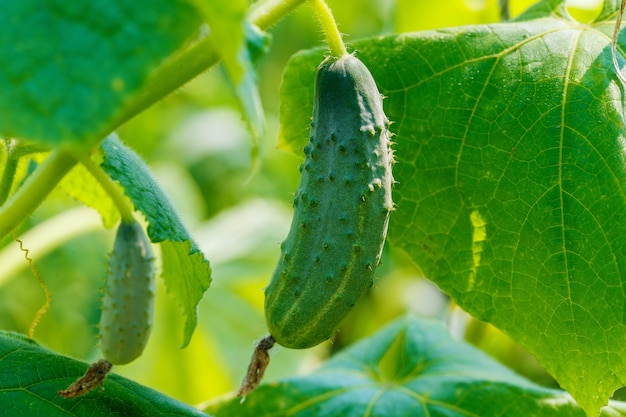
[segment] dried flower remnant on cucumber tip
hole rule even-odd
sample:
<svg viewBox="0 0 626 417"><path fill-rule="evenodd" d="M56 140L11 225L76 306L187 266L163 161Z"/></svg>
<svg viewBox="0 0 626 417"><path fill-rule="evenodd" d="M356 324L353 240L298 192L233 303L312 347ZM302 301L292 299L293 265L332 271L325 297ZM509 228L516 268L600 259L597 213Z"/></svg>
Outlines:
<svg viewBox="0 0 626 417"><path fill-rule="evenodd" d="M90 366L84 375L71 384L66 390L60 390L57 392L60 396L68 399L83 396L97 387L100 386L101 391L104 390L104 380L112 368L112 364L105 359L101 359Z"/></svg>
<svg viewBox="0 0 626 417"><path fill-rule="evenodd" d="M236 395L242 397L242 403L245 399L245 396L255 390L259 385L270 362L269 350L274 346L275 342L272 336L268 335L259 341L256 345L244 379Z"/></svg>

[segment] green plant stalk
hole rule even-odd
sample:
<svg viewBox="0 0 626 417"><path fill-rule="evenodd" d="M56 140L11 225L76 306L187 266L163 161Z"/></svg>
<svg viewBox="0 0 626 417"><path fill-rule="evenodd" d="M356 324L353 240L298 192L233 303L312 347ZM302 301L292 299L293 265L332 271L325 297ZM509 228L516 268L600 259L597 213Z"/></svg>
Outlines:
<svg viewBox="0 0 626 417"><path fill-rule="evenodd" d="M0 239L4 238L7 234L13 230L27 218L41 203L54 188L58 183L77 162L71 153L65 150L59 149L51 152L51 153L41 166L30 175L22 186L6 202L0 209Z"/></svg>
<svg viewBox="0 0 626 417"><path fill-rule="evenodd" d="M148 79L144 88L112 122L108 131L112 132L121 125L194 78L202 72L216 64L220 60L214 44L213 36L208 36L184 52L174 56L162 64Z"/></svg>
<svg viewBox="0 0 626 417"><path fill-rule="evenodd" d="M82 155L76 155L77 158L100 184L111 198L118 209L123 223L132 223L136 221L133 214L133 209L124 195L121 190L106 172L87 155L80 154Z"/></svg>
<svg viewBox="0 0 626 417"><path fill-rule="evenodd" d="M250 22L257 26L262 30L266 30L272 26L304 2L306 0L266 0L254 4L251 8L248 17L249 15Z"/></svg>
<svg viewBox="0 0 626 417"><path fill-rule="evenodd" d="M130 119L219 62L220 57L215 46L214 36L209 35L183 52L179 53L162 64L148 79L145 86L140 94L136 96L124 111L115 118L107 131L111 132ZM249 18L250 22L264 31L284 17L306 0L268 0L261 2L250 11Z"/></svg>
<svg viewBox="0 0 626 417"><path fill-rule="evenodd" d="M308 0L313 8L322 27L330 52L333 57L338 58L348 53L347 51L334 18L330 9L324 0Z"/></svg>

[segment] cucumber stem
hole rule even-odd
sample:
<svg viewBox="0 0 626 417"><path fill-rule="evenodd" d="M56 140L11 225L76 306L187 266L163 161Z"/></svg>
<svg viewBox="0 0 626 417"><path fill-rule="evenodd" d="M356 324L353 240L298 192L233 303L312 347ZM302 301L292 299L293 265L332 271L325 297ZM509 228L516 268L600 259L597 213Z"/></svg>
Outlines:
<svg viewBox="0 0 626 417"><path fill-rule="evenodd" d="M49 156L40 167L39 167L27 178L25 182L6 202L0 209L0 239L4 238L9 232L13 230L27 218L41 203L67 173L77 162L71 153L65 150L58 149L51 152Z"/></svg>
<svg viewBox="0 0 626 417"><path fill-rule="evenodd" d="M101 185L103 188L111 198L118 209L123 223L132 223L136 221L133 214L133 209L128 202L121 190L107 173L86 154L77 155L77 158Z"/></svg>
<svg viewBox="0 0 626 417"><path fill-rule="evenodd" d="M324 0L308 0L313 8L322 27L330 52L333 57L338 58L348 53L347 51L334 18L330 9Z"/></svg>

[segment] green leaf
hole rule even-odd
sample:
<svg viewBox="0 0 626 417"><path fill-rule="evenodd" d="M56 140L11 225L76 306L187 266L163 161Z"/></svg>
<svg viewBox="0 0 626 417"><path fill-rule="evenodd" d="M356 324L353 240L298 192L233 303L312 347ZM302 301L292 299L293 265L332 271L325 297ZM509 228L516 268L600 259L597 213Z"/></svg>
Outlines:
<svg viewBox="0 0 626 417"><path fill-rule="evenodd" d="M211 269L209 263L191 238L168 198L153 177L148 167L137 154L124 145L114 136L110 136L102 142L102 149L105 155L102 167L112 178L120 183L138 210L144 214L149 223L148 234L152 242L161 243L163 276L168 291L177 301L183 312L185 323L183 346L188 344L197 323L197 305L211 282Z"/></svg>
<svg viewBox="0 0 626 417"><path fill-rule="evenodd" d="M280 122L278 140L278 147L303 158L302 149L308 141L314 98L314 81L317 68L324 58L327 52L327 48L319 48L312 51L305 51L294 54L290 60L284 73L280 89Z"/></svg>
<svg viewBox="0 0 626 417"><path fill-rule="evenodd" d="M566 392L538 386L513 373L480 351L465 343L453 339L439 323L407 317L396 321L369 338L361 341L334 356L313 374L265 384L247 397L243 403L236 399L210 405L206 411L217 416L338 416L349 417L372 416L461 416L486 417L509 416L549 416L553 417L584 416L584 412ZM626 416L626 404L616 403L606 408L606 416ZM271 366L277 366L281 356L276 355Z"/></svg>
<svg viewBox="0 0 626 417"><path fill-rule="evenodd" d="M104 3L60 0L45 1L27 0L8 0L0 2L0 96L0 135L41 141L53 147L65 143L83 143L89 145L114 129L113 120L124 112L124 105L140 91L148 74L164 60L194 36L200 23L193 9L183 0L157 0L145 1L117 0Z"/></svg>
<svg viewBox="0 0 626 417"><path fill-rule="evenodd" d="M146 387L112 373L108 375L104 383L104 390L96 389L82 397L71 399L61 398L56 392L66 388L85 373L89 365L72 359L52 353L26 337L15 333L0 331L0 407L4 416L28 416L65 417L78 416L106 417L114 415L121 415L133 417L162 415L188 417L206 417L206 414Z"/></svg>
<svg viewBox="0 0 626 417"><path fill-rule="evenodd" d="M82 164L77 165L65 175L59 184L58 187L69 195L86 205L87 206L96 209L102 218L104 226L109 229L115 226L120 218L120 212L109 195L100 184Z"/></svg>
<svg viewBox="0 0 626 417"><path fill-rule="evenodd" d="M553 13L561 3L546 1L534 8L534 20L485 26L473 26L384 37L356 43L359 57L368 65L386 98L384 105L393 127L397 163L394 167L396 212L392 213L388 240L408 253L426 275L474 317L495 324L532 353L592 417L626 378L626 352L621 347L626 337L626 277L626 168L623 157L624 125L622 87L611 62L610 43L614 21L599 21L586 26ZM296 55L289 64L281 91L281 146L293 150L304 145L311 114L314 72L322 56L318 50ZM603 10L604 16L614 16L615 10ZM622 51L626 42L620 37Z"/></svg>

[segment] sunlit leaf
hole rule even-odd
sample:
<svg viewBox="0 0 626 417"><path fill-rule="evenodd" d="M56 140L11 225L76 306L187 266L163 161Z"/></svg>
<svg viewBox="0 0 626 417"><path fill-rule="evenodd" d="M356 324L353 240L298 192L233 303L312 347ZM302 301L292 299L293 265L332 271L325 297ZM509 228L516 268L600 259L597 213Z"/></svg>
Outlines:
<svg viewBox="0 0 626 417"><path fill-rule="evenodd" d="M561 1L543 1L516 22L411 33L368 40L355 44L359 56L370 68L385 98L385 109L396 134L394 177L398 181L393 194L398 210L391 215L389 241L407 251L424 273L466 310L479 319L493 323L531 352L592 417L626 378L626 353L622 347L626 332L623 310L626 303L626 185L623 88L612 68L610 42L614 24L616 2L607 1L598 21L585 25L570 19ZM295 56L288 66L281 92L282 107L281 146L295 152L305 144L311 112L314 73L323 52L312 51ZM620 36L619 43L623 49L626 39Z"/></svg>

